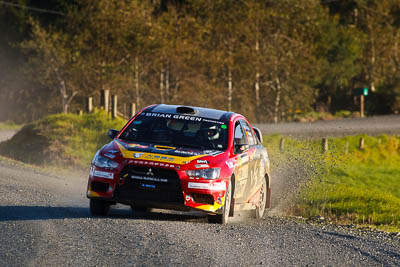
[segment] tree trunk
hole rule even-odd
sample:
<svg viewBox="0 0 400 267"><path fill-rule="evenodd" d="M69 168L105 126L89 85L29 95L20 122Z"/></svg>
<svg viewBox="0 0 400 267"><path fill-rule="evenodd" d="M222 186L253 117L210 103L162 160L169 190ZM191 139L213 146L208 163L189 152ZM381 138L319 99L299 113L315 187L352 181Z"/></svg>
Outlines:
<svg viewBox="0 0 400 267"><path fill-rule="evenodd" d="M376 91L375 90L375 68L376 54L375 39L373 33L372 27L373 27L371 20L370 22L370 17L367 13L367 24L369 39L370 37L369 44L369 61L370 59L369 66L369 71L368 75L369 81L369 86L372 92Z"/></svg>
<svg viewBox="0 0 400 267"><path fill-rule="evenodd" d="M260 102L260 95L259 97L260 91L260 84L259 79L260 81L260 76L258 64L257 63L256 70L256 74L255 87L255 91L256 109L256 114L258 114L257 111L258 113ZM259 42L257 39L255 48L256 52L256 57L258 57L259 47Z"/></svg>
<svg viewBox="0 0 400 267"><path fill-rule="evenodd" d="M230 68L228 68L228 111L231 111L232 109L232 92L233 88L232 83L232 73Z"/></svg>
<svg viewBox="0 0 400 267"><path fill-rule="evenodd" d="M160 99L161 103L164 103L164 70L162 67L160 74Z"/></svg>
<svg viewBox="0 0 400 267"><path fill-rule="evenodd" d="M135 91L136 100L136 104L139 108L140 104L140 95L139 78L139 60L137 55L135 58L135 87L136 93Z"/></svg>
<svg viewBox="0 0 400 267"><path fill-rule="evenodd" d="M278 121L279 109L280 105L281 93L281 85L280 81L278 77L276 77L275 81L276 83L275 88L276 94L274 106L274 123L277 123Z"/></svg>
<svg viewBox="0 0 400 267"><path fill-rule="evenodd" d="M166 71L165 78L165 91L166 99L168 100L170 99L169 96L170 95L169 90L170 92L169 88L170 90L169 75L169 68L168 66Z"/></svg>

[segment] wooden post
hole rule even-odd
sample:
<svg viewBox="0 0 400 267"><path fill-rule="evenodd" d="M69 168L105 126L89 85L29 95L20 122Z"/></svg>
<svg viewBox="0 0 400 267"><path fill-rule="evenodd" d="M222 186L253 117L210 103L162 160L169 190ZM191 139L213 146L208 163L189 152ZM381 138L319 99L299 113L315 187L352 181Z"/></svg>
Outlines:
<svg viewBox="0 0 400 267"><path fill-rule="evenodd" d="M365 148L364 143L364 139L365 138L361 137L359 143L359 149L362 150Z"/></svg>
<svg viewBox="0 0 400 267"><path fill-rule="evenodd" d="M104 109L108 114L109 108L109 94L110 94L109 90L101 90L101 104L100 104L103 109L104 107Z"/></svg>
<svg viewBox="0 0 400 267"><path fill-rule="evenodd" d="M83 110L79 109L77 112L77 113L79 116L83 115Z"/></svg>
<svg viewBox="0 0 400 267"><path fill-rule="evenodd" d="M349 143L347 140L345 144L345 149L344 153L347 154L349 149Z"/></svg>
<svg viewBox="0 0 400 267"><path fill-rule="evenodd" d="M112 117L113 119L117 117L117 99L118 99L117 95L112 95L112 108L111 106L112 110Z"/></svg>
<svg viewBox="0 0 400 267"><path fill-rule="evenodd" d="M132 117L135 115L136 111L136 104L135 103L131 103L130 107L130 111L129 116Z"/></svg>
<svg viewBox="0 0 400 267"><path fill-rule="evenodd" d="M361 94L360 99L360 114L361 118L364 118L364 94Z"/></svg>
<svg viewBox="0 0 400 267"><path fill-rule="evenodd" d="M86 110L87 113L91 113L93 110L93 97L87 97Z"/></svg>
<svg viewBox="0 0 400 267"><path fill-rule="evenodd" d="M284 138L281 138L280 141L280 151L283 151L284 149Z"/></svg>
<svg viewBox="0 0 400 267"><path fill-rule="evenodd" d="M323 152L327 152L328 150L328 140L327 138L323 138L322 141L322 150Z"/></svg>

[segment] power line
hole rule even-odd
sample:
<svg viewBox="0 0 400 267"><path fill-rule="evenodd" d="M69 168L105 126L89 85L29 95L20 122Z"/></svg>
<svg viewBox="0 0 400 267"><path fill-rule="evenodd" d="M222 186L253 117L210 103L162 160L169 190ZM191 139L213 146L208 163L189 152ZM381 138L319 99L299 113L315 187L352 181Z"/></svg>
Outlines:
<svg viewBox="0 0 400 267"><path fill-rule="evenodd" d="M38 8L26 6L27 5L22 5L8 2L0 0L0 4L4 4L4 5L13 7L26 9L38 12L45 13L54 14L58 15L65 16L65 14L61 12L50 10Z"/></svg>

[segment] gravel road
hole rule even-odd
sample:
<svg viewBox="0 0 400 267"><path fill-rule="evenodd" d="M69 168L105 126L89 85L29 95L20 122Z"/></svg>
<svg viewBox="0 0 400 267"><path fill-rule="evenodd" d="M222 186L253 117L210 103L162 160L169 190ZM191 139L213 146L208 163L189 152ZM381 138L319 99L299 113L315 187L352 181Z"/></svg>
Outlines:
<svg viewBox="0 0 400 267"><path fill-rule="evenodd" d="M400 265L400 237L379 232L362 231L349 227L307 223L300 219L268 216L261 220L250 219L244 220L244 216L235 217L230 224L222 226L207 223L204 215L197 213L184 213L156 210L152 213L131 213L129 209L122 205L113 209L111 216L93 218L88 215L88 201L85 197L87 173L54 173L0 159L0 266L84 266L137 265L144 266L163 265L235 266L272 265L329 265L333 266L354 265L359 266Z"/></svg>
<svg viewBox="0 0 400 267"><path fill-rule="evenodd" d="M295 123L297 122L289 123L267 124L260 124L254 126L258 127L265 134L280 134L295 137L307 138L320 137L341 136L363 134L377 135L382 134L400 134L400 115L388 115L386 116L382 116L354 119L349 119L326 121L320 121L308 123Z"/></svg>
<svg viewBox="0 0 400 267"><path fill-rule="evenodd" d="M362 230L349 226L337 226L324 223L308 222L300 218L284 217L279 211L288 199L279 197L289 192L273 190L273 209L261 220L249 219L243 213L232 219L228 225L208 224L205 216L200 213L186 213L155 210L151 213L132 213L128 207L121 205L114 207L109 217L90 217L88 211L88 200L85 195L88 172L50 171L24 165L0 157L0 266L101 266L120 265L124 266L185 265L214 266L255 266L260 265L271 266L302 265L322 266L400 266L400 234L391 234L375 231ZM280 177L286 177L283 181L276 178L272 188L287 188L284 184L290 177L303 176L303 174L280 173ZM395 130L399 128L398 117L387 117L387 121ZM5 140L11 137L13 132L0 131L0 140ZM293 129L285 124L280 124L275 129ZM275 130L268 126L264 132L271 133ZM303 126L298 126L298 133L305 131ZM329 121L314 125L331 125ZM330 132L339 124L332 124ZM284 167L280 172L292 169ZM371 127L376 130L382 126Z"/></svg>

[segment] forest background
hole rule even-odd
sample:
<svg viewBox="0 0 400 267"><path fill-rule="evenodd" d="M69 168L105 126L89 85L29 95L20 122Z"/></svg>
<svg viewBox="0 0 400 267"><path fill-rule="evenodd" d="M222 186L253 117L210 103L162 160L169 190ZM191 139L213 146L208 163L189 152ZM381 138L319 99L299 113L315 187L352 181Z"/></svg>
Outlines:
<svg viewBox="0 0 400 267"><path fill-rule="evenodd" d="M119 108L135 102L138 108L154 103L183 104L209 107L238 112L257 122L276 122L288 120L299 114L316 111L321 112L339 113L343 110L355 111L359 109L359 98L352 93L355 88L369 88L369 93L366 99L366 115L399 113L400 106L400 1L395 0L201 0L53 0L0 0L0 121L8 120L23 123L35 120L52 113L73 112L84 107L86 96L94 96L95 105L99 105L101 90L106 89L119 96Z"/></svg>

